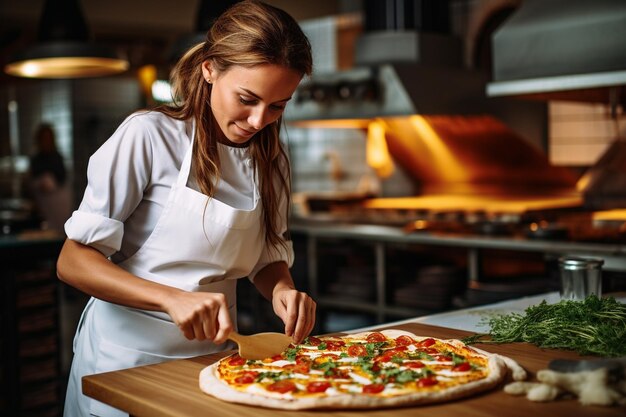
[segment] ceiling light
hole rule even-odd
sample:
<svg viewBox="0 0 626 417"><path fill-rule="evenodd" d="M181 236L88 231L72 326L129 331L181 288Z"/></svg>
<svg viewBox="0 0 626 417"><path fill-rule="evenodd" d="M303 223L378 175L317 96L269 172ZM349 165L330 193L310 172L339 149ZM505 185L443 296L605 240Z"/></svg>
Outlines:
<svg viewBox="0 0 626 417"><path fill-rule="evenodd" d="M177 39L167 54L167 58L171 63L175 63L183 56L186 51L197 44L205 41L207 32L211 27L216 18L218 17L229 8L240 0L222 0L218 2L214 0L200 0L197 11L195 26L195 32L187 34Z"/></svg>
<svg viewBox="0 0 626 417"><path fill-rule="evenodd" d="M3 68L6 73L14 76L34 78L79 78L104 76L116 74L127 70L129 66L128 61L121 59L109 48L89 42L89 34L85 20L77 0L46 0L40 20L38 31L38 43L15 55L11 61Z"/></svg>

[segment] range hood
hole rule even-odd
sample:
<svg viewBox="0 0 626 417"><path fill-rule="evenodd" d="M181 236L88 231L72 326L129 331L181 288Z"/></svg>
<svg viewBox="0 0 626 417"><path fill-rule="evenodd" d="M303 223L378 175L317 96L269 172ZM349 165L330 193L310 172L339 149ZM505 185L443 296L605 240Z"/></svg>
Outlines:
<svg viewBox="0 0 626 417"><path fill-rule="evenodd" d="M492 36L493 63L493 81L487 85L487 96L518 96L543 100L558 100L599 102L615 106L626 103L626 0L524 0L519 8Z"/></svg>
<svg viewBox="0 0 626 417"><path fill-rule="evenodd" d="M382 2L378 0L364 0L364 31L355 42L354 69L336 72L318 73L301 84L285 116L287 121L297 121L349 119L354 120L388 116L455 114L478 114L486 111L487 101L484 91L487 81L486 74L462 68L462 40L449 33L449 6L447 1L437 0L392 0Z"/></svg>
<svg viewBox="0 0 626 417"><path fill-rule="evenodd" d="M430 115L445 114L479 114L485 110L484 95L486 80L483 74L475 73L452 67L439 67L407 62L364 65L347 71L317 75L306 82L297 91L295 101L287 110L286 119L292 121L323 120L349 119L355 121L388 116L406 116L416 114Z"/></svg>

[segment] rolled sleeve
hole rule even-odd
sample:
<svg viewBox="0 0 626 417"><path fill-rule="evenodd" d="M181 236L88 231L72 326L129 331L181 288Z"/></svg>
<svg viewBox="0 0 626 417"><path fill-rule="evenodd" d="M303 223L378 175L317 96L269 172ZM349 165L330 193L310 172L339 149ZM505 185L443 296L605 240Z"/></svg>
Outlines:
<svg viewBox="0 0 626 417"><path fill-rule="evenodd" d="M117 220L93 213L78 211L74 211L71 217L65 224L65 231L68 238L78 242L95 248L108 257L120 250L124 229L123 223Z"/></svg>
<svg viewBox="0 0 626 417"><path fill-rule="evenodd" d="M133 115L126 119L108 140L90 157L87 172L87 186L79 208L72 215L65 225L65 231L68 238L95 248L108 257L119 251L123 245L125 227L124 222L132 215L143 198L144 190L150 179L152 152L149 132L141 116Z"/></svg>

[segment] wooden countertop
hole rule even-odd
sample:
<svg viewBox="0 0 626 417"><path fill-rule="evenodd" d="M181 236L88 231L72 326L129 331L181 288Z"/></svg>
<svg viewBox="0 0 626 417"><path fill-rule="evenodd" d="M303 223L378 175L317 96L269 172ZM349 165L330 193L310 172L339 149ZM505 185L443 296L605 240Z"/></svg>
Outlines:
<svg viewBox="0 0 626 417"><path fill-rule="evenodd" d="M333 417L363 416L408 416L418 414L430 417L456 416L509 417L548 416L581 417L624 416L624 407L581 406L576 400L568 399L545 403L532 402L523 397L512 396L503 392L501 387L479 395L451 402L424 406L375 410L299 411L285 411L227 403L205 394L198 388L198 374L205 367L231 352L215 354L83 377L83 391L86 395L123 410L137 417L205 417L209 415L218 415L222 417L239 417L251 415L260 417L269 416L319 417L323 414ZM574 359L580 358L576 353L543 349L524 343L497 345L476 345L485 350L512 357L530 373L529 379L533 380L536 371L546 368L549 361L556 358ZM464 331L413 323L392 326L422 335L443 338L461 338L471 333Z"/></svg>

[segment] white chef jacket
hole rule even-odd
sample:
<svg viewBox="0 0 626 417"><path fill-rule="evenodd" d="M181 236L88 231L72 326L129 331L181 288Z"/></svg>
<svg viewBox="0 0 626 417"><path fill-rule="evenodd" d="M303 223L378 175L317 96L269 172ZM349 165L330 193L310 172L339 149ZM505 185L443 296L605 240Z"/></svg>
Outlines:
<svg viewBox="0 0 626 417"><path fill-rule="evenodd" d="M91 158L88 171L89 184L80 207L65 224L68 237L96 248L126 269L146 279L194 291L220 292L228 296L231 319L236 323L236 285L232 280L246 275L252 278L266 264L281 260L291 265L293 250L279 246L272 250L257 246L266 243L260 233L259 198L255 175L246 149L219 145L222 173L215 199L211 200L189 187L195 183L189 175L191 154L189 146L193 137L193 122L181 122L157 112L142 112L130 116L104 145ZM226 348L201 341L187 341L165 313L133 309L91 298L82 315L74 342L74 357L68 385L65 415L74 417L89 414L100 416L122 416L126 414L80 394L81 376L110 371L183 357L205 354ZM224 244L211 244L211 232ZM171 251L172 244L176 244L180 251ZM204 235L197 230L208 225ZM282 231L287 223L281 219Z"/></svg>
<svg viewBox="0 0 626 417"><path fill-rule="evenodd" d="M88 182L82 202L64 226L68 238L97 249L116 263L120 263L134 254L148 238L159 218L167 200L171 186L176 181L185 153L191 142L193 122L174 119L156 111L142 111L130 115L115 132L90 158L87 174ZM220 158L220 178L214 198L235 208L247 210L253 206L255 174L247 147L233 147L218 143L218 150ZM287 242L287 247L280 245L272 249L265 247L257 265L248 276L252 280L258 271L268 264L277 261L284 261L291 267L294 258L291 242ZM279 216L279 230L281 234L287 230L287 218ZM187 186L198 189L192 177ZM283 213L287 200L283 199L281 203Z"/></svg>

